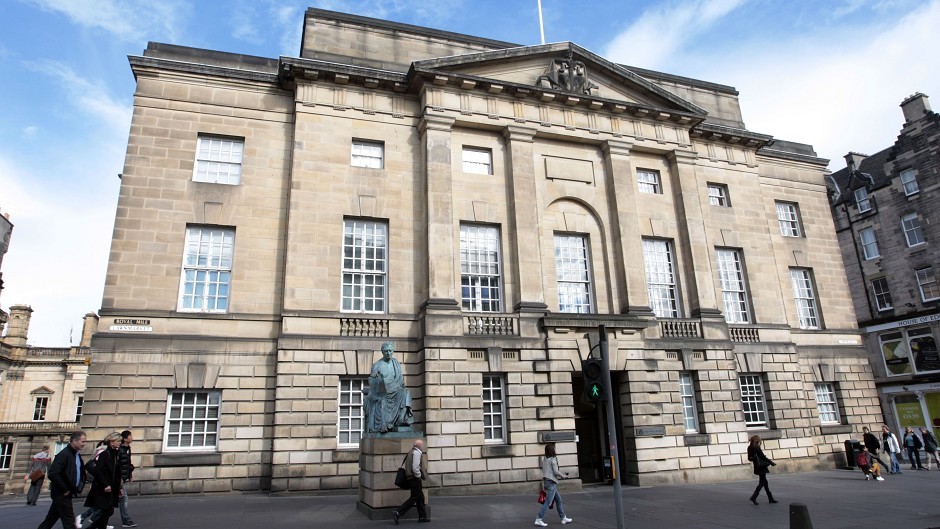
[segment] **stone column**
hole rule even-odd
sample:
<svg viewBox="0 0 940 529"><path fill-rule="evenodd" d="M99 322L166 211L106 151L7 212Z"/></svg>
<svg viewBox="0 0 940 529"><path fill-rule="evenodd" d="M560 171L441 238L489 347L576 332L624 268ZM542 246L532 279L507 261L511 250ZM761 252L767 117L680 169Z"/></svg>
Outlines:
<svg viewBox="0 0 940 529"><path fill-rule="evenodd" d="M421 138L427 196L426 212L427 224L427 233L428 307L459 310L460 306L457 290L456 266L455 259L458 254L454 236L453 177L451 141L451 131L455 121L453 117L424 114L419 123L418 128Z"/></svg>
<svg viewBox="0 0 940 529"><path fill-rule="evenodd" d="M543 281L544 277L541 259L539 230L540 220L536 189L533 144L535 131L529 128L511 125L504 129L504 134L510 155L510 161L507 173L512 211L507 239L512 240L514 252L512 266L517 286L513 303L514 310L520 312L545 312L547 308L544 298ZM507 298L507 306L511 303Z"/></svg>
<svg viewBox="0 0 940 529"><path fill-rule="evenodd" d="M710 256L707 235L705 231L701 197L703 192L699 187L695 172L696 153L691 151L674 150L667 155L675 178L674 195L678 218L685 221L679 223L680 235L687 239L677 244L677 249L683 253L685 263L683 275L689 300L689 307L692 317L721 318L716 294L714 265Z"/></svg>
<svg viewBox="0 0 940 529"><path fill-rule="evenodd" d="M612 189L608 192L611 214L611 232L613 261L611 282L621 302L621 312L651 317L653 314L649 304L638 216L636 212L637 194L630 157L631 143L617 140L607 140L602 146L605 161L608 183Z"/></svg>

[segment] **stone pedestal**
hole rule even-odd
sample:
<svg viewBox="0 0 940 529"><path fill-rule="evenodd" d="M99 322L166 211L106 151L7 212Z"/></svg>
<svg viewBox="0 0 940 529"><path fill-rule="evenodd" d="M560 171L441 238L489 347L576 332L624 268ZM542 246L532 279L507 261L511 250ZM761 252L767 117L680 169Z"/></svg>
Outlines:
<svg viewBox="0 0 940 529"><path fill-rule="evenodd" d="M424 439L423 432L411 431L409 432L392 432L384 434L369 434L360 441L359 482L357 509L371 519L391 519L393 510L406 500L410 494L408 490L398 488L394 483L396 473L407 453L412 447L416 439ZM425 501L430 516L427 489L424 489ZM416 515L413 508L406 516Z"/></svg>

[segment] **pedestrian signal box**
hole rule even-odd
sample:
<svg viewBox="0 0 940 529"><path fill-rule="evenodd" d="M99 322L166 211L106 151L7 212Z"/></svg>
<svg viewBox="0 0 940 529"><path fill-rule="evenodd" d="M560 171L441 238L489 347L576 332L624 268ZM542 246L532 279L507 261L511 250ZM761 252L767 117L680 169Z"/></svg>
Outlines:
<svg viewBox="0 0 940 529"><path fill-rule="evenodd" d="M584 396L590 402L596 402L605 400L606 393L603 381L603 367L601 359L594 358L590 358L582 362L582 371L584 379Z"/></svg>

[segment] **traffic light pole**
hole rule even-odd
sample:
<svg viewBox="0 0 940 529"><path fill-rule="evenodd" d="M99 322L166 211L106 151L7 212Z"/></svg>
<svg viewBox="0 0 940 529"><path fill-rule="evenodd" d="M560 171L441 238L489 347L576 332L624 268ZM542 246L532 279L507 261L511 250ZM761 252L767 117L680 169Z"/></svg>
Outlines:
<svg viewBox="0 0 940 529"><path fill-rule="evenodd" d="M599 342L602 361L604 386L606 390L603 402L605 408L607 420L607 434L613 474L615 508L618 529L625 529L625 524L619 463L617 430L615 421L613 399L614 389L611 383L610 366L610 359L608 347L608 340L605 325L599 325Z"/></svg>

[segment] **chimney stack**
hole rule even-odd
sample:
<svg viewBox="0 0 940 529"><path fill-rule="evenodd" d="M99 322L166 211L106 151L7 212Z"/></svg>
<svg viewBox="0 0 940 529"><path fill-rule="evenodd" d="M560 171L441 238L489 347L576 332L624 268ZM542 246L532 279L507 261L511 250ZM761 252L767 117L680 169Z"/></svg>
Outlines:
<svg viewBox="0 0 940 529"><path fill-rule="evenodd" d="M860 166L863 160L869 156L867 155L855 152L850 152L844 156L847 166L850 171L860 170Z"/></svg>
<svg viewBox="0 0 940 529"><path fill-rule="evenodd" d="M10 307L7 332L5 342L12 347L26 347L28 331L31 315L33 311L29 305L15 305Z"/></svg>
<svg viewBox="0 0 940 529"><path fill-rule="evenodd" d="M79 346L82 347L90 347L90 344L92 337L97 331L99 320L98 315L92 312L88 312L83 319L83 327L81 340Z"/></svg>
<svg viewBox="0 0 940 529"><path fill-rule="evenodd" d="M925 94L919 92L910 96L900 104L905 119L905 123L910 123L918 120L931 111L928 98Z"/></svg>

